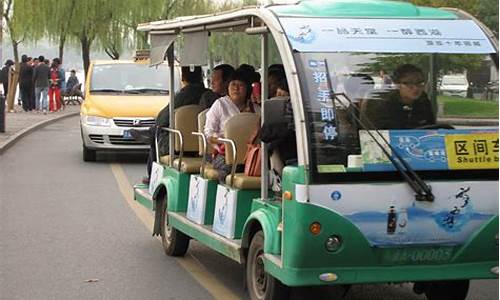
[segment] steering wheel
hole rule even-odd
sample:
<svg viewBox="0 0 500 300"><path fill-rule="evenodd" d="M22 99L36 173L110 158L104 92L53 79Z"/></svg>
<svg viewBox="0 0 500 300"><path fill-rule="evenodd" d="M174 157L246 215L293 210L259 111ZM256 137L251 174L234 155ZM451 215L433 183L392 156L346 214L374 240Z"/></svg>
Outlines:
<svg viewBox="0 0 500 300"><path fill-rule="evenodd" d="M440 123L436 124L433 124L421 126L416 128L417 129L455 129L452 125L445 123Z"/></svg>

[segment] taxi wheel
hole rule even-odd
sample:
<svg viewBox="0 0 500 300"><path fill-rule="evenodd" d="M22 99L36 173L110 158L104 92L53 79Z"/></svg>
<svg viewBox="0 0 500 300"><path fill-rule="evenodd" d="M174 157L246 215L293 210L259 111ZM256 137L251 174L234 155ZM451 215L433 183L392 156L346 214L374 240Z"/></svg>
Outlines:
<svg viewBox="0 0 500 300"><path fill-rule="evenodd" d="M86 162L91 162L96 161L96 151L88 148L84 145L83 146L83 160Z"/></svg>
<svg viewBox="0 0 500 300"><path fill-rule="evenodd" d="M168 224L167 203L167 199L162 200L161 215L161 220L160 227L161 233L162 243L165 253L169 256L184 256L188 249L189 245L189 237L180 231L174 228Z"/></svg>
<svg viewBox="0 0 500 300"><path fill-rule="evenodd" d="M448 281L430 282L425 290L425 294L428 300L462 300L466 299L468 293L469 287L469 280L457 280L455 281Z"/></svg>
<svg viewBox="0 0 500 300"><path fill-rule="evenodd" d="M246 267L246 282L249 294L251 300L269 300L288 299L290 288L281 283L280 281L266 272L264 268L264 235L262 231L258 231L254 236L251 242L248 253Z"/></svg>

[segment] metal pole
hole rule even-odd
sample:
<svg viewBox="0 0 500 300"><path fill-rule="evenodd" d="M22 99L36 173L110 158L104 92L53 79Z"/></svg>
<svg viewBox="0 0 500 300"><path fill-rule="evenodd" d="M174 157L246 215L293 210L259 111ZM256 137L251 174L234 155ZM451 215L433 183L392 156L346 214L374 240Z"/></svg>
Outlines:
<svg viewBox="0 0 500 300"><path fill-rule="evenodd" d="M438 63L436 54L431 54L430 57L430 65L429 72L430 70L429 79L429 83L431 84L430 89L430 96L432 109L437 120L437 118L439 110L439 104L437 100L437 63Z"/></svg>
<svg viewBox="0 0 500 300"><path fill-rule="evenodd" d="M174 50L174 46L175 42L172 43L167 51L167 58L169 66L170 74L170 82L169 93L170 97L169 110L169 124L171 129L175 129L174 107L175 95L175 67ZM173 164L173 159L175 152L175 136L169 132L169 164L172 168Z"/></svg>
<svg viewBox="0 0 500 300"><path fill-rule="evenodd" d="M265 115L264 106L265 108L264 101L268 99L268 74L267 70L268 66L268 34L264 32L261 36L261 82L262 80L261 89L261 125L265 122L264 117ZM268 163L269 157L265 144L261 142L262 155L261 162L261 199L268 199L269 179Z"/></svg>

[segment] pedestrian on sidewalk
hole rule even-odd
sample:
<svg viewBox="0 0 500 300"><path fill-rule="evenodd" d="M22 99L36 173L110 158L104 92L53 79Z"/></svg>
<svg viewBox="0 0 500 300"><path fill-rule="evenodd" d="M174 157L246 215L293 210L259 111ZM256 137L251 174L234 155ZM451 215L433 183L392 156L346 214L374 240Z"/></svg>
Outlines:
<svg viewBox="0 0 500 300"><path fill-rule="evenodd" d="M29 59L27 55L22 55L21 62L19 82L19 86L20 96L22 102L22 106L24 111L28 111L32 110L33 86L33 69L29 62Z"/></svg>
<svg viewBox="0 0 500 300"><path fill-rule="evenodd" d="M54 62L57 64L58 70L59 83L60 93L60 97L59 97L62 108L63 109L65 108L65 104L62 98L62 95L66 89L66 82L65 71L63 67L62 66L62 62L60 58L54 58L53 61Z"/></svg>
<svg viewBox="0 0 500 300"><path fill-rule="evenodd" d="M55 112L61 109L61 100L60 89L61 81L59 73L58 65L54 59L53 61L50 70L50 86L48 92L49 104L49 108L50 112Z"/></svg>
<svg viewBox="0 0 500 300"><path fill-rule="evenodd" d="M14 63L11 59L7 59L4 66L0 71L0 83L4 84L3 85L4 94L5 98L7 98L9 83L9 78L11 70L11 68L14 64Z"/></svg>
<svg viewBox="0 0 500 300"><path fill-rule="evenodd" d="M39 64L34 70L33 77L35 88L35 103L37 111L43 111L46 115L48 106L47 100L49 86L50 68L46 62L47 61L44 56L39 56Z"/></svg>

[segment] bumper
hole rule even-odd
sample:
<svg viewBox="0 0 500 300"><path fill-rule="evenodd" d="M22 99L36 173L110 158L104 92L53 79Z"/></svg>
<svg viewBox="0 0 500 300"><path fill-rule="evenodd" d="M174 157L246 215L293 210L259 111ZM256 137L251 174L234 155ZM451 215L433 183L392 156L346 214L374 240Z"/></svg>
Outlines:
<svg viewBox="0 0 500 300"><path fill-rule="evenodd" d="M148 150L151 145L136 141L132 138L124 138L124 131L127 130L132 129L132 127L119 127L113 124L109 127L99 126L92 126L81 123L81 130L83 143L87 148L95 150ZM138 129L142 129L147 130L147 128L135 128Z"/></svg>
<svg viewBox="0 0 500 300"><path fill-rule="evenodd" d="M337 268L333 267L327 268L296 269L286 268L282 269L269 260L265 260L265 264L266 270L285 284L291 286L323 285L342 284L371 283L404 282L441 280L476 279L498 279L498 274L494 273L493 269L499 265L497 261L473 263L435 265L388 266L361 268ZM328 281L319 277L335 279ZM323 274L335 274L332 276L326 276Z"/></svg>
<svg viewBox="0 0 500 300"><path fill-rule="evenodd" d="M445 91L441 91L444 96L455 96L465 98L467 97L467 91L457 91L443 90Z"/></svg>

